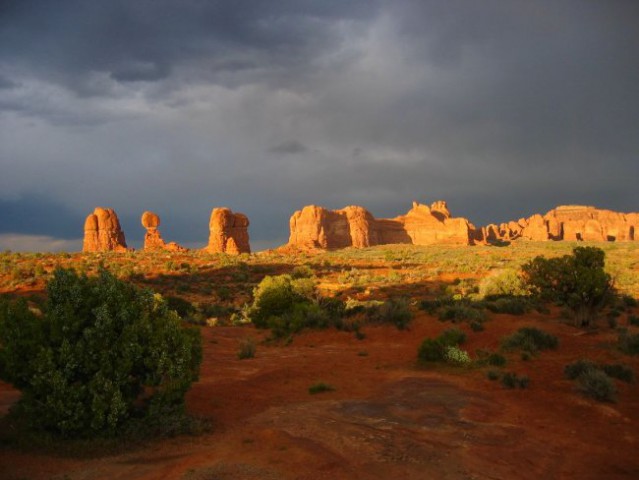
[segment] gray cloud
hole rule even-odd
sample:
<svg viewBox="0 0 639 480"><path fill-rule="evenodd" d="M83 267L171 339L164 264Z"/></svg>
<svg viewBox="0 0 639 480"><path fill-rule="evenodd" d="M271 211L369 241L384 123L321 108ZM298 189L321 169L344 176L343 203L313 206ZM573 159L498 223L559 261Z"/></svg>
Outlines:
<svg viewBox="0 0 639 480"><path fill-rule="evenodd" d="M297 154L306 152L308 149L307 147L298 141L293 140L291 141L286 141L272 147L267 150L271 153L282 154L284 155L289 154Z"/></svg>
<svg viewBox="0 0 639 480"><path fill-rule="evenodd" d="M0 89L11 89L15 88L19 86L20 85L15 82L11 81L10 79L0 75Z"/></svg>
<svg viewBox="0 0 639 480"><path fill-rule="evenodd" d="M639 109L639 34L635 27L639 6L632 2L536 1L301 1L89 1L71 0L62 2L3 2L0 10L0 231L77 238L70 228L98 204L117 208L129 239L138 243L143 234L138 217L147 208L162 215L164 238L195 244L206 241L209 209L223 204L250 216L252 238L264 244L286 241L289 215L309 202L334 208L361 203L379 217L404 213L412 201L448 200L453 212L479 223L517 218L564 203L587 203L625 211L637 210L636 193ZM50 214L43 202L58 205L65 211L62 228L41 221L36 232L12 213L27 207L35 219Z"/></svg>

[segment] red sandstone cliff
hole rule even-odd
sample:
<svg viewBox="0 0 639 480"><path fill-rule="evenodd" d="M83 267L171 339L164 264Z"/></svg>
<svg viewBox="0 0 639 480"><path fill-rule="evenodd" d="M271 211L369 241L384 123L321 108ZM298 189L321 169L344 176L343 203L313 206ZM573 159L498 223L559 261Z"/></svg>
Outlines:
<svg viewBox="0 0 639 480"><path fill-rule="evenodd" d="M639 213L626 214L589 206L570 205L559 206L543 215L536 214L526 219L502 224L498 226L493 224L482 228L478 237L488 243L521 239L540 241L553 240L580 241L630 241L639 240L639 235L635 234L639 227Z"/></svg>
<svg viewBox="0 0 639 480"><path fill-rule="evenodd" d="M456 244L467 245L472 244L471 235L473 228L465 218L452 218L444 201L434 202L431 207L414 202L411 210L404 215L391 219L376 219L363 207L349 206L339 210L330 210L312 205L294 213L290 220L290 236L288 246L304 249L338 249L352 246L359 248L384 244L411 244L420 245L443 244Z"/></svg>

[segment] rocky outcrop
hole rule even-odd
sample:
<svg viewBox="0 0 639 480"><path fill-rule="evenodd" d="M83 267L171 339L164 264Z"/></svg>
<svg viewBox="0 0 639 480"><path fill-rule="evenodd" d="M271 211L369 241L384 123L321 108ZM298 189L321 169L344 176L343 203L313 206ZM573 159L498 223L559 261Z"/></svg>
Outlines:
<svg viewBox="0 0 639 480"><path fill-rule="evenodd" d="M352 246L358 248L386 244L411 244L420 245L443 244L454 244L467 245L472 243L472 234L474 227L464 218L452 218L445 201L434 202L431 207L414 202L411 210L404 215L391 219L376 219L363 207L349 206L339 210L331 210L312 205L294 213L290 220L290 236L288 246L304 249L338 249Z"/></svg>
<svg viewBox="0 0 639 480"><path fill-rule="evenodd" d="M241 213L233 213L229 208L213 208L210 218L209 227L210 232L208 245L205 250L212 253L225 253L233 255L238 255L242 253L250 253L250 248L248 231L249 221L247 216Z"/></svg>
<svg viewBox="0 0 639 480"><path fill-rule="evenodd" d="M553 240L578 241L634 241L639 239L635 232L639 226L639 213L626 214L603 209L599 209L591 206L568 205L558 207L548 212L543 216L536 214L526 219L521 219L517 222L510 222L499 226L489 225L481 229L481 237L484 242L491 243L521 239L539 241Z"/></svg>
<svg viewBox="0 0 639 480"><path fill-rule="evenodd" d="M113 209L98 207L86 219L84 229L83 252L104 252L108 251L123 252L127 251L127 247L124 234L121 228L117 215Z"/></svg>
<svg viewBox="0 0 639 480"><path fill-rule="evenodd" d="M365 209L358 206L349 206L339 210L328 210L322 207L312 205L304 207L301 211L295 212L290 220L290 232L289 245L294 245L306 249L337 249L351 246L364 247L378 244L374 217Z"/></svg>
<svg viewBox="0 0 639 480"><path fill-rule="evenodd" d="M165 243L158 229L160 223L160 219L158 215L149 211L145 211L142 215L141 222L146 231L144 239L144 251L159 251L182 252L187 251L187 249L174 242Z"/></svg>

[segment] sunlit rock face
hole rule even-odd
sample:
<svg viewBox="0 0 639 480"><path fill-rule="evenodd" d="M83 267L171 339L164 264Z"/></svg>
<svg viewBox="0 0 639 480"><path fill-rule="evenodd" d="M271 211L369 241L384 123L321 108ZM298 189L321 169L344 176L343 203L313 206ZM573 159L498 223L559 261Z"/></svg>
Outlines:
<svg viewBox="0 0 639 480"><path fill-rule="evenodd" d="M113 209L109 208L98 207L85 219L83 246L83 252L103 252L110 251L123 252L127 251L127 247L124 234L121 228L117 215Z"/></svg>
<svg viewBox="0 0 639 480"><path fill-rule="evenodd" d="M349 206L339 210L330 210L314 205L307 206L293 214L290 220L290 234L288 246L303 249L322 249L327 250L351 247L361 248L370 246L388 244L409 244L420 245L443 244L458 244L467 245L473 242L471 235L474 227L464 218L452 218L445 201L438 201L429 206L414 202L412 207L406 214L390 219L375 219L370 212L359 206Z"/></svg>
<svg viewBox="0 0 639 480"><path fill-rule="evenodd" d="M250 253L250 247L248 230L249 222L248 217L241 213L233 213L229 208L214 208L211 213L209 225L210 234L208 244L205 250L212 253L225 253L233 255L238 255L244 253Z"/></svg>
<svg viewBox="0 0 639 480"><path fill-rule="evenodd" d="M490 225L481 229L483 240L488 243L521 239L539 241L553 240L578 241L634 241L638 238L636 234L639 223L639 213L621 213L589 206L571 205L557 207L543 215L536 214L528 218L498 226Z"/></svg>

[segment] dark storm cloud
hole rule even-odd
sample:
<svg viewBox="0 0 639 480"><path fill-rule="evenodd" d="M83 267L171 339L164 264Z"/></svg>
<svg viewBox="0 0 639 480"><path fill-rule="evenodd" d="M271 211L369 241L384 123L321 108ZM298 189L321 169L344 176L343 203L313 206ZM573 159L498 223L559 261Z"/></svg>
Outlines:
<svg viewBox="0 0 639 480"><path fill-rule="evenodd" d="M85 0L49 1L0 1L0 201L2 232L50 234L73 239L87 212L97 205L115 207L132 243L141 241L140 212L150 208L162 216L164 238L195 244L206 242L209 209L224 205L250 215L252 240L286 241L290 213L310 203L336 208L361 203L379 217L404 214L413 199L426 203L445 198L453 212L481 224L543 212L561 203L585 203L626 211L638 210L636 191L639 111L639 2L451 0L308 1L296 0L251 1ZM51 201L63 207L63 228L45 220ZM28 227L16 212L26 210L40 227ZM38 191L39 201L15 203L15 198L30 199Z"/></svg>
<svg viewBox="0 0 639 480"><path fill-rule="evenodd" d="M334 43L328 27L335 20L367 18L374 14L377 2L365 0L352 2L297 0L264 1L244 0L233 1L169 0L112 0L105 2L96 0L34 1L6 2L0 20L0 56L23 65L33 73L61 82L85 94L83 83L90 72L105 72L118 81L158 81L170 75L172 67L194 61L199 62L197 74L213 79L227 70L233 72L239 69L286 67L305 62Z"/></svg>
<svg viewBox="0 0 639 480"><path fill-rule="evenodd" d="M267 150L271 153L282 154L296 154L305 152L309 149L307 147L298 141L293 140L291 141L286 141L272 147Z"/></svg>
<svg viewBox="0 0 639 480"><path fill-rule="evenodd" d="M49 198L33 195L28 198L24 198L9 200L0 199L0 234L18 232L26 234L43 235L49 235L64 239L72 239L81 237L83 224L79 223L76 215L66 207Z"/></svg>

